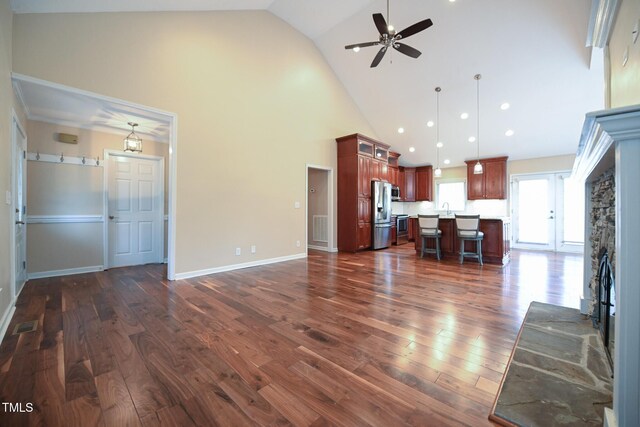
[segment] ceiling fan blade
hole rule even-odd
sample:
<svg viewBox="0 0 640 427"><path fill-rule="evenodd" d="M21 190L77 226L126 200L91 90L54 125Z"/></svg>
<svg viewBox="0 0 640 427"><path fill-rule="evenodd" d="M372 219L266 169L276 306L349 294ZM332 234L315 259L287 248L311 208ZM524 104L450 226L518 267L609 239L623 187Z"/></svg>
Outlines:
<svg viewBox="0 0 640 427"><path fill-rule="evenodd" d="M374 22L378 30L381 35L385 34L389 34L388 26L385 19L383 15L379 13L377 13L372 15L373 17Z"/></svg>
<svg viewBox="0 0 640 427"><path fill-rule="evenodd" d="M393 44L393 47L400 52L404 54L413 58L417 58L421 55L420 51L407 45L402 43L397 42Z"/></svg>
<svg viewBox="0 0 640 427"><path fill-rule="evenodd" d="M384 56L387 50L387 47L385 46L383 47L382 47L374 59L370 67L370 68L374 68L375 67L380 63Z"/></svg>
<svg viewBox="0 0 640 427"><path fill-rule="evenodd" d="M380 43L377 41L374 42L367 42L354 44L345 46L345 49L349 50L354 48L357 47L363 48L361 47L367 47L377 45Z"/></svg>
<svg viewBox="0 0 640 427"><path fill-rule="evenodd" d="M410 26L399 32L398 35L402 38L406 38L426 29L433 25L432 19L426 19Z"/></svg>

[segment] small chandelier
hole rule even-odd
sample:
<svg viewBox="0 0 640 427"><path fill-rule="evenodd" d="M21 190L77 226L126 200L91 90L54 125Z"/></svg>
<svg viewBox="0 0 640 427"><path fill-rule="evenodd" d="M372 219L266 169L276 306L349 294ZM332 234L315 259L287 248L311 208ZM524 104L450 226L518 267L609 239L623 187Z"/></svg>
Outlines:
<svg viewBox="0 0 640 427"><path fill-rule="evenodd" d="M135 134L135 128L139 124L132 122L128 122L128 125L132 127L131 133L124 139L124 151L135 152L142 152L142 139Z"/></svg>
<svg viewBox="0 0 640 427"><path fill-rule="evenodd" d="M439 165L439 153L440 149L444 144L440 141L439 134L439 98L441 90L440 86L435 88L437 105L436 129L437 137L436 135L437 161L436 168L434 171L434 175L439 178L442 174L442 171Z"/></svg>
<svg viewBox="0 0 640 427"><path fill-rule="evenodd" d="M479 149L480 137L480 83L481 75L477 74L473 77L477 82L477 134L476 138L477 146L477 162L474 166L474 174L483 174L483 167L480 161L480 153Z"/></svg>

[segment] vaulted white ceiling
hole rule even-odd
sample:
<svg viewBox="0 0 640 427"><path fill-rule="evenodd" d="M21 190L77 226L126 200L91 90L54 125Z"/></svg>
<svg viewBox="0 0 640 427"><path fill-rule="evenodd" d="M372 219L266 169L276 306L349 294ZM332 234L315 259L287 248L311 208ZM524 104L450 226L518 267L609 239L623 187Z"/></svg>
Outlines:
<svg viewBox="0 0 640 427"><path fill-rule="evenodd" d="M604 108L604 76L602 60L585 48L591 0L456 0L391 0L391 23L399 30L423 19L431 18L434 26L404 41L424 53L417 60L392 51L376 69L368 68L378 47L363 48L359 53L345 50L343 45L377 40L378 36L371 15L378 12L386 14L386 0L109 0L12 0L13 9L18 13L141 11L162 10L236 10L259 9L270 11L313 40L380 138L402 154L401 163L409 165L436 163L436 127L427 127L428 120L436 121L435 86L442 87L440 102L440 139L444 144L440 156L441 165L446 158L455 166L476 156L476 145L467 140L476 135L476 83L472 76L482 74L480 90L480 153L482 157L508 154L512 160L575 153L585 112ZM504 102L511 104L508 110L499 109ZM459 117L464 111L470 115L465 121ZM504 135L508 129L514 130L512 136ZM397 131L400 126L406 130L401 135Z"/></svg>

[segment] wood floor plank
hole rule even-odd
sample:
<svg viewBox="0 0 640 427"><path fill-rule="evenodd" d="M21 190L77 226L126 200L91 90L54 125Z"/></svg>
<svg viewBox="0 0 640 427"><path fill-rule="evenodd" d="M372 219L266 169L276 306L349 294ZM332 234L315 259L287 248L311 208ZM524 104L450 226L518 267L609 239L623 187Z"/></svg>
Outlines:
<svg viewBox="0 0 640 427"><path fill-rule="evenodd" d="M0 397L3 402L32 402L35 410L30 414L0 413L0 426L154 426L174 425L241 426L266 425L325 426L492 426L487 419L517 333L533 294L542 302L564 304L581 290L581 281L571 274L582 261L578 255L515 251L507 267L421 258L407 245L380 251L332 254L310 251L308 258L174 282L167 281L165 265L126 267L101 272L28 281L18 298L15 314L0 347ZM38 331L11 336L11 329L21 321L39 319ZM548 283L541 292L540 282Z"/></svg>

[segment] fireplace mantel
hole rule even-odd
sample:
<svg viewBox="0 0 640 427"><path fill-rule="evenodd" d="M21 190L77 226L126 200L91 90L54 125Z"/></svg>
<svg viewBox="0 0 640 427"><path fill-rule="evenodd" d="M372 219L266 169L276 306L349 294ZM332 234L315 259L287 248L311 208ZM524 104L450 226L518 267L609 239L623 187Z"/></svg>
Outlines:
<svg viewBox="0 0 640 427"><path fill-rule="evenodd" d="M605 425L635 426L640 425L640 336L638 332L640 323L640 231L640 105L587 113L573 170L575 176L585 180L587 186L607 169L615 165L616 265L616 326L615 333L616 349L614 359L614 401L613 416L608 413ZM585 249L585 264L590 264L591 254ZM585 269L585 281L590 280Z"/></svg>

